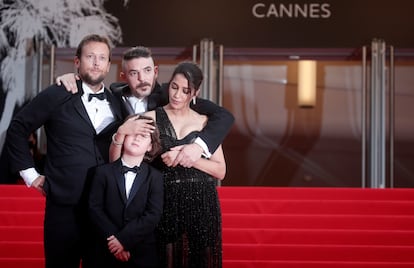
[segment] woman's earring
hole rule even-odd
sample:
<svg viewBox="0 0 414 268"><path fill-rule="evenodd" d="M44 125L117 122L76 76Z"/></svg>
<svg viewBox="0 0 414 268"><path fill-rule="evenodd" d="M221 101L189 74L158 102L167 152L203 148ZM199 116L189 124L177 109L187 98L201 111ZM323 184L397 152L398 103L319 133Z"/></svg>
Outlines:
<svg viewBox="0 0 414 268"><path fill-rule="evenodd" d="M196 98L195 95L192 99L193 105L196 105Z"/></svg>

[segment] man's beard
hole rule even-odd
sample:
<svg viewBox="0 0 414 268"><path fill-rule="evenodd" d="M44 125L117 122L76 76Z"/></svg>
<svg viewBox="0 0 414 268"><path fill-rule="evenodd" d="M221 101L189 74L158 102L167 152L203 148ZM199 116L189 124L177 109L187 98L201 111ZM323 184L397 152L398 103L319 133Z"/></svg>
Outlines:
<svg viewBox="0 0 414 268"><path fill-rule="evenodd" d="M83 74L81 78L85 83L90 85L93 86L99 85L103 82L105 77L104 75L100 75L98 78L94 79L88 74L86 73L84 74Z"/></svg>
<svg viewBox="0 0 414 268"><path fill-rule="evenodd" d="M150 88L151 89L143 94L145 95L135 96L140 98L144 97L148 97L152 92L154 88L156 83L156 79L154 79L152 84L151 84L147 82L143 82L139 84L136 87L135 85L135 90L136 94L139 92L138 89L141 89L146 86Z"/></svg>

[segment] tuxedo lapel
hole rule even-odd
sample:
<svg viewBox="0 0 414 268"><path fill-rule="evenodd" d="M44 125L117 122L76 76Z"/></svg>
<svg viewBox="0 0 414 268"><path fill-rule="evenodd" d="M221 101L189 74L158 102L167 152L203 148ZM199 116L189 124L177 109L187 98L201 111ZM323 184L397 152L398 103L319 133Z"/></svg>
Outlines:
<svg viewBox="0 0 414 268"><path fill-rule="evenodd" d="M95 130L90 119L89 118L88 113L86 110L81 98L82 98L83 92L82 85L82 81L77 81L76 84L78 87L78 93L74 94L72 98L72 102L76 112L80 115L80 117L88 123L93 130Z"/></svg>
<svg viewBox="0 0 414 268"><path fill-rule="evenodd" d="M121 107L121 103L116 98L109 90L105 88L105 92L107 97L107 99L110 104L111 109L116 121L121 120L123 120L122 110Z"/></svg>
<svg viewBox="0 0 414 268"><path fill-rule="evenodd" d="M87 113L86 109L83 104L81 98L81 94L79 97L73 98L72 97L74 107L77 112L83 120L85 120L92 129L93 130L95 131L95 129Z"/></svg>
<svg viewBox="0 0 414 268"><path fill-rule="evenodd" d="M123 173L122 172L122 163L120 158L112 165L113 169L114 177L116 178L116 182L119 193L125 205L126 202L127 203L126 193L125 182L125 178Z"/></svg>
<svg viewBox="0 0 414 268"><path fill-rule="evenodd" d="M158 105L158 95L152 94L153 95L149 95L148 100L147 106L147 110L150 111L154 110Z"/></svg>
<svg viewBox="0 0 414 268"><path fill-rule="evenodd" d="M126 96L122 95L124 96L121 96L123 104L128 113L128 115L136 114L135 113L135 112L132 106L128 100Z"/></svg>
<svg viewBox="0 0 414 268"><path fill-rule="evenodd" d="M120 97L124 106L128 113L128 115L136 114L134 109L126 97L131 96L131 94L129 86L125 86L119 93L120 93Z"/></svg>
<svg viewBox="0 0 414 268"><path fill-rule="evenodd" d="M133 183L129 196L127 203L127 205L131 202L144 182L148 176L148 165L144 162L142 162L140 168L140 172L138 172Z"/></svg>
<svg viewBox="0 0 414 268"><path fill-rule="evenodd" d="M85 120L94 132L95 132L95 129L89 117L85 107L83 103L81 98L84 93L83 89L82 88L82 81L78 80L77 83L78 93L74 94L74 96L72 99L72 100L75 110L80 116L83 120Z"/></svg>

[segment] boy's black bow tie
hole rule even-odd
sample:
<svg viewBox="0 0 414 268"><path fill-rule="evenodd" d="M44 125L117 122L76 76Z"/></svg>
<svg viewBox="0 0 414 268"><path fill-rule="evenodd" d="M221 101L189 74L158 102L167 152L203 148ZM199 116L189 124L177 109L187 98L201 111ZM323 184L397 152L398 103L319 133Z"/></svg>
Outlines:
<svg viewBox="0 0 414 268"><path fill-rule="evenodd" d="M98 94L90 93L88 96L88 101L91 101L92 98L95 97L99 99L99 100L103 100L107 97L106 96L104 92L102 93L96 93Z"/></svg>
<svg viewBox="0 0 414 268"><path fill-rule="evenodd" d="M140 167L136 166L132 167L124 166L122 166L122 171L124 174L130 171L136 173L138 173L140 169Z"/></svg>

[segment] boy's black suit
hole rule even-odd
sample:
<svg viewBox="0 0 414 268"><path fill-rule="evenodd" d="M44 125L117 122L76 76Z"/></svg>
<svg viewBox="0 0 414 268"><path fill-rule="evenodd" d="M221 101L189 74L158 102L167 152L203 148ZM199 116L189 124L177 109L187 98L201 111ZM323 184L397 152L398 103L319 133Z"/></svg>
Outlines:
<svg viewBox="0 0 414 268"><path fill-rule="evenodd" d="M114 234L127 251L131 252L131 258L128 265L122 267L156 267L158 261L156 243L155 228L161 218L163 205L163 177L162 173L144 162L141 163L139 172L132 186L128 200L126 197L125 188L125 179L122 170L122 164L120 158L112 163L97 167L95 176L93 180L89 200L89 209L92 221L98 236L98 242L95 260L99 262L95 267L117 267L115 257L108 251L107 238Z"/></svg>

